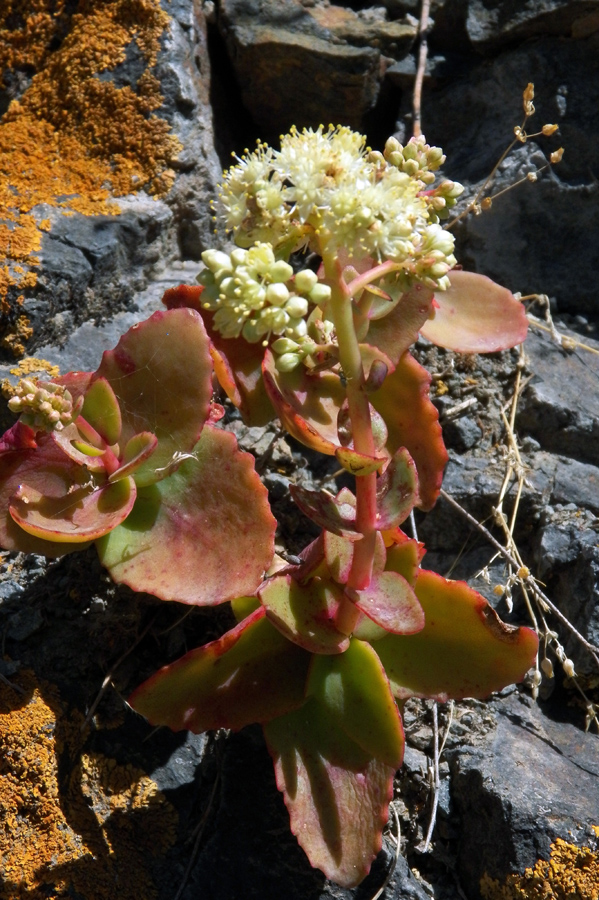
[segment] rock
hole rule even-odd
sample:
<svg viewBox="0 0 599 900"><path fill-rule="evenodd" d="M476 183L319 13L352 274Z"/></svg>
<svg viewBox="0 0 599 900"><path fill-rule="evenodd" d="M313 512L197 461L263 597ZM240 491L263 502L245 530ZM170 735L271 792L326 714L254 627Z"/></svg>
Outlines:
<svg viewBox="0 0 599 900"><path fill-rule="evenodd" d="M470 449L476 445L480 440L482 436L481 428L473 418L465 415L464 417L449 421L444 424L443 431L446 446L462 452Z"/></svg>
<svg viewBox="0 0 599 900"><path fill-rule="evenodd" d="M316 127L322 123L342 123L360 130L366 113L373 109L378 96L381 76L379 50L368 46L360 47L333 41L330 31L324 27L296 0L280 0L268 5L242 0L224 0L219 9L219 27L224 37L245 105L267 141L274 140L294 124L298 127Z"/></svg>
<svg viewBox="0 0 599 900"><path fill-rule="evenodd" d="M482 51L495 51L503 45L516 40L525 40L544 34L550 34L562 37L579 36L595 24L595 28L599 28L599 24L593 15L597 12L597 4L592 0L535 0L524 5L516 0L501 0L490 5L482 0L470 0L466 22L468 35L475 49Z"/></svg>
<svg viewBox="0 0 599 900"><path fill-rule="evenodd" d="M571 457L595 465L599 464L599 394L597 390L597 381L599 374L599 362L595 353L579 349L574 352L566 352L556 345L547 334L532 329L526 344L526 353L529 361L528 365L533 377L525 389L518 409L517 426L521 433L530 435L538 441L543 449ZM585 343L595 349L599 349L599 344L585 338Z"/></svg>
<svg viewBox="0 0 599 900"><path fill-rule="evenodd" d="M457 875L469 898L480 898L480 880L484 875L503 880L509 872L522 872L539 858L549 859L550 844L558 836L576 844L585 843L592 834L589 827L599 819L597 780L599 776L599 744L595 735L583 733L572 724L546 717L531 700L516 693L492 704L498 727L478 747L447 751L451 774L451 796L461 823L458 848Z"/></svg>
<svg viewBox="0 0 599 900"><path fill-rule="evenodd" d="M599 128L599 85L586 74L593 70L598 36L568 41L546 36L531 43L507 49L493 59L477 62L470 56L468 70L460 77L423 90L423 129L429 142L441 146L446 154L445 175L467 185L467 199L482 185L513 138L513 129L523 121L522 94L527 82L536 83L535 115L525 128L533 134L546 123L559 124L559 132L549 138L535 138L513 150L497 172L490 195L498 193L545 164L550 153L561 146L566 147L562 163L541 174L536 184L523 183L494 201L491 209L478 216L470 216L457 228L458 246L457 255L466 267L482 272L522 295L541 292L556 298L558 309L579 314L597 312L594 284L596 265L593 255L579 252L599 229L597 187L590 173L599 171L599 144L594 138Z"/></svg>
<svg viewBox="0 0 599 900"><path fill-rule="evenodd" d="M27 41L23 40L25 20L2 18L7 109L0 127L0 160L10 179L1 201L5 225L0 246L4 275L0 285L4 316L1 352L9 356L22 354L27 339L34 350L46 341L61 341L75 324L108 315L129 306L133 292L142 288L159 267L181 254L195 259L214 238L210 204L221 169L213 145L206 25L197 0L181 0L172 3L149 0L137 21L130 20L117 1L113 0L76 17L71 7L56 16L27 19ZM36 73L32 80L9 77L23 68Z"/></svg>

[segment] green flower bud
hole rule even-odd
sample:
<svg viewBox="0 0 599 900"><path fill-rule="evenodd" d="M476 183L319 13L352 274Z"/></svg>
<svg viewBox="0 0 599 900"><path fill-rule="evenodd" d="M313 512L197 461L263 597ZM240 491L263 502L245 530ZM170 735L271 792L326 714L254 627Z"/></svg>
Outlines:
<svg viewBox="0 0 599 900"><path fill-rule="evenodd" d="M318 281L318 276L311 270L307 269L299 272L295 275L294 284L295 289L300 293L309 293L310 291Z"/></svg>
<svg viewBox="0 0 599 900"><path fill-rule="evenodd" d="M325 304L330 300L331 294L331 289L329 286L319 282L309 291L309 295L310 299L314 304L319 305Z"/></svg>
<svg viewBox="0 0 599 900"><path fill-rule="evenodd" d="M305 299L296 295L292 295L291 297L285 305L285 310L288 314L290 316L294 318L300 318L306 315L308 311L308 301Z"/></svg>
<svg viewBox="0 0 599 900"><path fill-rule="evenodd" d="M293 275L293 270L292 266L283 260L280 260L273 263L270 267L268 272L270 279L274 282L285 282L291 279Z"/></svg>
<svg viewBox="0 0 599 900"><path fill-rule="evenodd" d="M277 357L275 363L277 370L281 372L289 372L294 370L301 362L301 358L299 354L295 353L285 353L282 355Z"/></svg>
<svg viewBox="0 0 599 900"><path fill-rule="evenodd" d="M272 350L278 354L292 353L299 350L299 344L296 342L286 337L280 337L272 345Z"/></svg>
<svg viewBox="0 0 599 900"><path fill-rule="evenodd" d="M284 306L289 299L290 293L288 289L284 284L278 282L269 285L266 290L266 300L273 306Z"/></svg>

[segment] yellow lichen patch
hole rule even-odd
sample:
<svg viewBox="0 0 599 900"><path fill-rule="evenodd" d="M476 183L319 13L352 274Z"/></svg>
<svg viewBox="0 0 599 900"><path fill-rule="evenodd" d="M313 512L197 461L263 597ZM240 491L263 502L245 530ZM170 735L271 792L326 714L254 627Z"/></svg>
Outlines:
<svg viewBox="0 0 599 900"><path fill-rule="evenodd" d="M21 360L18 365L10 369L10 374L19 378L23 378L33 374L45 380L57 377L60 373L58 366L53 364L46 360L33 357L26 357ZM13 396L16 386L7 379L4 379L0 385L0 390L3 396L7 399Z"/></svg>
<svg viewBox="0 0 599 900"><path fill-rule="evenodd" d="M153 900L157 894L148 872L148 857L162 854L174 843L177 814L151 780L139 770L97 754L86 754L82 749L85 739L80 712L68 711L53 688L36 680L32 672L21 672L17 684L24 694L0 683L0 807L3 813L0 824L0 900L65 900L76 895L91 900Z"/></svg>
<svg viewBox="0 0 599 900"><path fill-rule="evenodd" d="M485 900L599 900L599 854L586 847L578 847L558 838L551 846L550 861L539 860L534 867L526 869L523 875L509 875L503 884L485 875L481 881L481 894Z"/></svg>
<svg viewBox="0 0 599 900"><path fill-rule="evenodd" d="M182 146L170 132L170 125L155 113L162 103L159 83L150 69L155 65L161 37L170 21L157 0L79 0L74 11L65 11L63 0L9 0L0 11L0 67L8 72L30 67L36 72L20 100L11 103L0 125L0 302L10 289L34 285L36 276L15 272L15 262L36 265L42 231L52 227L48 216L37 222L30 211L41 202L62 209L64 214L119 214L116 198L143 188L154 194L165 194L175 178L171 166ZM127 58L127 52L141 54L146 68L136 85L119 87L106 76Z"/></svg>

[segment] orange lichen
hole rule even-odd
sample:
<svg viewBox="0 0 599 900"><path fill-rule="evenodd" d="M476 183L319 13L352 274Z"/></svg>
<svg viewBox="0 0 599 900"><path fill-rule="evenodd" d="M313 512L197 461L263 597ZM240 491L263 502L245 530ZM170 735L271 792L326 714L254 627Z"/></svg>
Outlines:
<svg viewBox="0 0 599 900"><path fill-rule="evenodd" d="M509 875L503 884L485 875L481 881L481 894L485 900L599 900L599 853L586 847L578 847L558 838L551 846L550 861L539 860L534 867L526 869L523 875ZM595 832L599 837L599 828Z"/></svg>
<svg viewBox="0 0 599 900"><path fill-rule="evenodd" d="M83 753L82 715L76 711L67 711L54 688L36 681L32 672L21 672L17 684L24 694L0 683L0 806L4 813L0 828L0 900L64 900L75 895L91 900L140 900L153 900L157 894L147 870L148 857L162 854L174 843L177 815L153 782L140 771L97 754Z"/></svg>
<svg viewBox="0 0 599 900"><path fill-rule="evenodd" d="M9 312L5 299L10 287L18 290L35 284L35 274L15 272L15 262L36 266L42 230L47 231L52 223L47 214L37 222L32 210L41 203L60 208L64 214L118 214L119 208L113 199L144 188L155 194L165 194L175 178L171 166L182 146L170 132L169 124L154 113L162 104L159 82L151 71L156 62L161 37L170 21L157 0L80 0L74 12L65 10L64 0L9 0L0 11L0 65L4 71L34 70L35 74L20 100L12 101L0 124L0 299L3 313ZM126 60L127 52L141 53L146 68L135 86L119 87L105 76Z"/></svg>

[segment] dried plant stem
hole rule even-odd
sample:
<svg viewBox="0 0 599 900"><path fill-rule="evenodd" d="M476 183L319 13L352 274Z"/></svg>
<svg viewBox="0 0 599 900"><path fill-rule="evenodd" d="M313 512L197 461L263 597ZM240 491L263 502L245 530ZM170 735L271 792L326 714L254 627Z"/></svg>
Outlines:
<svg viewBox="0 0 599 900"><path fill-rule="evenodd" d="M439 763L452 725L454 709L454 702L452 699L449 703L449 714L446 728L440 746L439 742L438 711L438 704L433 700L433 725L434 747L433 774L433 800L429 825L424 845L422 852L427 852L429 847L436 822L438 808L440 784Z"/></svg>
<svg viewBox="0 0 599 900"><path fill-rule="evenodd" d="M430 0L422 0L419 28L419 47L417 68L414 86L413 97L413 133L414 137L420 137L422 134L421 119L421 104L423 83L428 53L428 33L430 4Z"/></svg>
<svg viewBox="0 0 599 900"><path fill-rule="evenodd" d="M556 617L577 639L591 655L599 668L599 648L588 641L572 624L539 587L534 578L530 574L524 581L538 600L548 608ZM466 510L449 494L441 488L440 495L495 547L499 554L503 556L517 571L519 563L509 551L495 539L491 532Z"/></svg>
<svg viewBox="0 0 599 900"><path fill-rule="evenodd" d="M390 802L390 808L395 824L396 834L394 837L395 853L387 874L383 883L375 895L370 900L379 900L385 891L395 871L400 854L401 832L399 818L394 803Z"/></svg>

